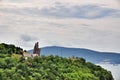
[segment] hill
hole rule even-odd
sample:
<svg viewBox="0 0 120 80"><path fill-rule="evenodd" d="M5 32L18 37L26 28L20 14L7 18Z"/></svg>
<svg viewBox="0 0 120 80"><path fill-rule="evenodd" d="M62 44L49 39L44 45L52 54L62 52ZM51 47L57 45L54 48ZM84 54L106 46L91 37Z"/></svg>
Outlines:
<svg viewBox="0 0 120 80"><path fill-rule="evenodd" d="M105 62L115 64L120 64L120 53L105 52L100 52L92 50L80 48L70 48L55 46L48 46L50 47L45 47L41 48L41 55L58 55L64 57L73 57L71 56L82 57L86 59L86 60L94 63L98 63ZM29 52L32 52L32 50L29 50Z"/></svg>
<svg viewBox="0 0 120 80"><path fill-rule="evenodd" d="M113 80L113 78L110 71L108 71L101 67L93 64L89 62L85 62L87 61L83 58L75 57L67 58L56 56L51 55L49 56L35 56L34 58L30 57L29 56L26 60L25 58L21 56L22 57L16 57L22 54L21 53L21 52L18 54L19 50L23 49L19 47L18 52L14 51L15 50L18 48L13 45L12 46L7 44L0 44L0 80ZM10 50L10 55L9 53ZM12 47L13 46L15 47Z"/></svg>
<svg viewBox="0 0 120 80"><path fill-rule="evenodd" d="M10 44L1 43L0 46L0 54L14 54L12 53L18 54L22 54L23 53L23 49L19 47L14 46L16 45Z"/></svg>

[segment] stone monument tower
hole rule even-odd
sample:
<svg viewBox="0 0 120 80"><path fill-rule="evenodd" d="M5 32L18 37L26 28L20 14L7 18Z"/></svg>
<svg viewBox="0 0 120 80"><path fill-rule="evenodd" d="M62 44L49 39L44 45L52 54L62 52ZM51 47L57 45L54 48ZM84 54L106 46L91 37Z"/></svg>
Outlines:
<svg viewBox="0 0 120 80"><path fill-rule="evenodd" d="M40 42L35 43L34 50L33 49L33 54L38 54L36 55L40 56L40 52L39 43Z"/></svg>

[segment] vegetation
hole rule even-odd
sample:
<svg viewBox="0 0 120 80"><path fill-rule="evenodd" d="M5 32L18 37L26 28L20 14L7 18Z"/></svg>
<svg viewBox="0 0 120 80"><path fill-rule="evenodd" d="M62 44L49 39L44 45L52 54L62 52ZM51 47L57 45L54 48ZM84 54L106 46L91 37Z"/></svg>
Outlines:
<svg viewBox="0 0 120 80"><path fill-rule="evenodd" d="M0 46L0 53L5 54L14 54L12 53L18 54L22 54L23 53L23 49L19 47L15 47L15 45L11 44L7 45L9 44L1 43Z"/></svg>
<svg viewBox="0 0 120 80"><path fill-rule="evenodd" d="M99 66L97 66L89 62L86 62L85 59L76 57L69 58L65 58L57 56L49 55L51 56L40 56L42 57L37 56L33 58L29 57L28 59L24 59L24 58L20 56L23 51L21 48L17 49L19 47L9 47L11 46L10 45L4 46L7 44L0 44L0 80L113 80L113 78L110 72L106 70ZM8 47L6 46L10 46Z"/></svg>

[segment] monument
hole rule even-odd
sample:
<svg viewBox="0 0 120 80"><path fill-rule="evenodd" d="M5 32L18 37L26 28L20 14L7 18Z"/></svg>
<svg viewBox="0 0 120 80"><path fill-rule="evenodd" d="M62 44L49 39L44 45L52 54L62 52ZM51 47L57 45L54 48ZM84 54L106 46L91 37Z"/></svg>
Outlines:
<svg viewBox="0 0 120 80"><path fill-rule="evenodd" d="M40 52L39 43L40 42L35 43L34 50L33 49L33 54L35 54L39 56L40 56Z"/></svg>
<svg viewBox="0 0 120 80"><path fill-rule="evenodd" d="M22 57L25 57L23 58L28 59L28 57L34 58L36 56L40 56L40 52L39 43L40 42L35 43L34 50L33 49L33 54L28 52L24 52L22 55Z"/></svg>

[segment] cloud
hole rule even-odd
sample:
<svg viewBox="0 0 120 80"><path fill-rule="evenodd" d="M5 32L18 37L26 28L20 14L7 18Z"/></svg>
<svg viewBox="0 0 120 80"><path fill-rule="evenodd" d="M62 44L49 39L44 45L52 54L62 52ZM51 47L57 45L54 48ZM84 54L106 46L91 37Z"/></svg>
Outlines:
<svg viewBox="0 0 120 80"><path fill-rule="evenodd" d="M62 18L70 18L85 19L95 19L107 17L111 16L115 17L117 15L118 18L120 15L120 10L118 9L111 8L105 7L98 5L90 4L92 5L72 5L72 6L60 3L55 3L54 6L50 7L51 6L47 7L44 7L40 8L36 6L37 7L23 7L21 8L17 7L17 9L14 5L14 7L0 8L0 12L16 14L20 15L24 15L36 17L47 17Z"/></svg>
<svg viewBox="0 0 120 80"><path fill-rule="evenodd" d="M37 40L37 38L33 36L27 35L22 35L19 37L23 40L21 41L27 42Z"/></svg>
<svg viewBox="0 0 120 80"><path fill-rule="evenodd" d="M106 0L100 1L102 0L95 0L97 1L91 0L84 0L86 1L80 0L60 0L59 2L56 0L35 0L37 1L31 0L29 3L29 0L23 1L7 0L3 0L0 4L0 34L1 38L0 42L3 42L16 44L24 48L25 49L29 49L33 47L34 43L38 41L39 42L41 43L40 46L57 45L61 46L76 47L82 47L91 49L95 50L106 51L111 51L120 52L120 48L119 50L120 45L119 40L120 42L120 34L119 36L120 30L119 32L120 26L119 28L120 22L119 24L120 19L119 15L120 15L119 9L117 3L113 0L109 0L109 2Z"/></svg>
<svg viewBox="0 0 120 80"><path fill-rule="evenodd" d="M94 19L103 18L109 16L110 16L114 13L120 12L119 10L117 10L109 8L104 8L99 6L91 5L78 6L74 6L68 7L61 5L60 6L58 5L52 8L43 8L40 12L42 15L55 17L60 18L79 18L90 19Z"/></svg>
<svg viewBox="0 0 120 80"><path fill-rule="evenodd" d="M104 63L100 63L96 65L99 65L108 70L111 71L112 74L115 80L119 80L120 78L119 74L120 70L119 67L120 69L120 64L112 65L114 64Z"/></svg>

